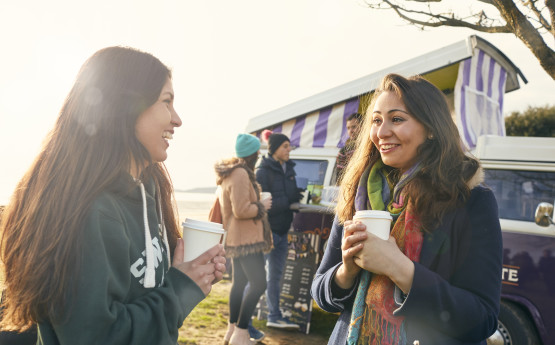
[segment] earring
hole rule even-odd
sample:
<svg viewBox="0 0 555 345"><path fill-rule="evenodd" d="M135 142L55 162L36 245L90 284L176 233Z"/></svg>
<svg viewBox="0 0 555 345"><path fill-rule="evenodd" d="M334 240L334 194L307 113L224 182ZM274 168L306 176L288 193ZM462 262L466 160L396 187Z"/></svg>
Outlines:
<svg viewBox="0 0 555 345"><path fill-rule="evenodd" d="M428 137L429 140L432 140L434 138L433 134L429 134Z"/></svg>

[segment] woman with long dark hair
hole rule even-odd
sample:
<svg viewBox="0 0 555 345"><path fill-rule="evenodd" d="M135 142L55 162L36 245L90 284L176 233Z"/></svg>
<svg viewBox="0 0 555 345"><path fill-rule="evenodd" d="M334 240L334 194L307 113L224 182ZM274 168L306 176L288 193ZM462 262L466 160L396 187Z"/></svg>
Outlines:
<svg viewBox="0 0 555 345"><path fill-rule="evenodd" d="M341 184L336 217L324 256L312 286L312 295L324 310L341 313L328 344L412 344L417 339L422 344L485 344L486 340L496 329L501 287L502 242L496 202L492 191L480 185L482 175L479 162L463 151L459 135L442 92L422 77L405 78L391 73L385 77L374 94L366 115L355 153L348 166ZM387 210L393 218L389 239L385 240L366 232L366 226L352 218L358 210Z"/></svg>
<svg viewBox="0 0 555 345"><path fill-rule="evenodd" d="M226 266L222 245L215 246L191 262L183 262L183 242L172 200L173 188L163 162L167 157L168 141L182 123L173 106L174 96L170 70L154 56L131 48L110 47L98 51L84 63L64 103L54 127L46 139L40 153L19 183L2 217L1 259L4 265L6 294L2 323L3 329L22 329L38 323L38 344L176 344L179 326L192 309L210 292L212 284L221 279Z"/></svg>
<svg viewBox="0 0 555 345"><path fill-rule="evenodd" d="M270 251L272 247L272 236L267 220L266 210L270 208L272 201L271 197L260 199L261 189L256 180L254 170L259 154L260 142L258 138L249 134L238 134L236 141L236 157L218 162L215 166L217 177L217 183L221 188L220 198L223 226L226 231L225 249L227 255L232 261L232 284L229 300L230 314L228 328L224 338L224 343L234 345L247 345L254 344L250 338L248 327L253 313L258 302L266 287L266 273L264 265L264 254Z"/></svg>

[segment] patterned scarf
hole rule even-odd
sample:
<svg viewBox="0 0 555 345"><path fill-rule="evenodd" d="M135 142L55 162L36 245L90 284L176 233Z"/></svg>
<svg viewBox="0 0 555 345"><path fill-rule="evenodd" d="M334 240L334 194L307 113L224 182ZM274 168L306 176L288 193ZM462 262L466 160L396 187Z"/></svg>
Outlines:
<svg viewBox="0 0 555 345"><path fill-rule="evenodd" d="M418 262L419 260L423 237L421 229L421 224L413 212L413 206L410 200L405 200L402 190L421 168L418 163L402 175L395 186L390 179L382 161L378 160L372 167L368 167L361 177L355 198L355 210L362 210L366 209L383 210L387 208L394 220L391 236L395 238L398 246L403 253L413 261ZM370 344L375 345L406 344L406 335L404 329L404 317L392 315L396 305L393 298L394 284L387 276L375 274L363 270L361 276L354 303L347 341L348 345ZM393 189L393 197L390 201L391 189Z"/></svg>

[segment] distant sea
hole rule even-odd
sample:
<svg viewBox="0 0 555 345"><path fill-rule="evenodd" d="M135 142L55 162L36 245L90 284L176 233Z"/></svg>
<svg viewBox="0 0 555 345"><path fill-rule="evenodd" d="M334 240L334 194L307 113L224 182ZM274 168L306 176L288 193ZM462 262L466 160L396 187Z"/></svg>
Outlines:
<svg viewBox="0 0 555 345"><path fill-rule="evenodd" d="M180 222L184 221L185 218L190 218L200 220L208 220L208 215L215 198L215 188L210 189L201 189L190 191L176 191L175 193L178 209ZM9 197L7 196L0 202L0 206L7 204Z"/></svg>
<svg viewBox="0 0 555 345"><path fill-rule="evenodd" d="M187 218L207 221L210 209L215 199L215 189L211 191L201 192L190 192L176 191L175 193L178 209L180 222L183 222Z"/></svg>

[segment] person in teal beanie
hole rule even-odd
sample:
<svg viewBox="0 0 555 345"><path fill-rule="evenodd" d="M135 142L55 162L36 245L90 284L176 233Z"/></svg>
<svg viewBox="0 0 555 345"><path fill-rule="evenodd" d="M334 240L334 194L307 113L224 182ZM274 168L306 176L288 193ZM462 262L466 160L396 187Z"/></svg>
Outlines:
<svg viewBox="0 0 555 345"><path fill-rule="evenodd" d="M271 197L261 200L260 194L261 189L256 180L254 170L259 154L260 142L258 138L249 134L238 134L236 141L236 157L220 161L214 166L220 191L218 196L222 214L223 226L226 231L225 244L226 255L232 261L232 283L229 299L229 320L227 332L224 336L224 344L239 345L251 345L264 338L264 334L253 327L250 323L252 315L261 296L266 289L264 254L269 252L272 247L272 238L266 215L267 210L271 207L272 201Z"/></svg>
<svg viewBox="0 0 555 345"><path fill-rule="evenodd" d="M237 134L237 137L235 147L236 151L236 155L238 158L242 158L248 161L251 161L247 158L252 155L260 149L260 139L253 135L244 133ZM248 329L251 341L258 342L262 341L265 337L264 332L260 331L252 325L252 320L249 320ZM254 165L259 157L257 153L256 158L252 163L252 167L254 170ZM250 286L248 283L245 289L245 293L247 293Z"/></svg>
<svg viewBox="0 0 555 345"><path fill-rule="evenodd" d="M191 261L184 262L184 244L172 201L173 188L164 163L174 130L183 123L174 108L174 94L170 70L153 55L131 48L109 47L98 51L87 60L80 70L74 85L66 98L54 127L34 162L18 184L2 216L1 231L1 256L5 280L5 299L3 305L2 329L19 330L38 324L37 345L126 345L131 344L176 345L181 324L196 305L208 295L213 284L221 280L225 271L225 251L220 243Z"/></svg>
<svg viewBox="0 0 555 345"><path fill-rule="evenodd" d="M257 153L261 146L260 141L256 136L249 134L241 133L237 135L235 147L236 153L237 158L244 158Z"/></svg>

